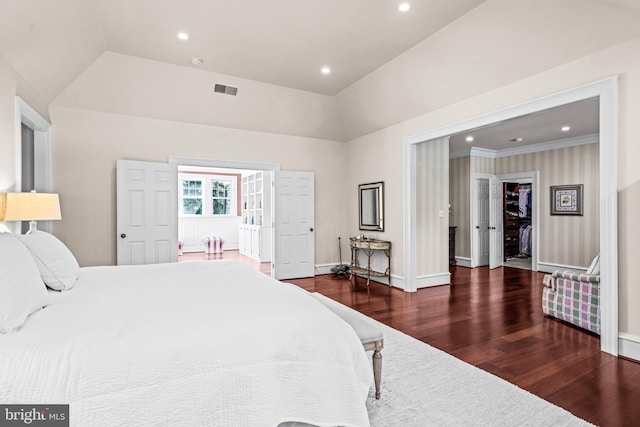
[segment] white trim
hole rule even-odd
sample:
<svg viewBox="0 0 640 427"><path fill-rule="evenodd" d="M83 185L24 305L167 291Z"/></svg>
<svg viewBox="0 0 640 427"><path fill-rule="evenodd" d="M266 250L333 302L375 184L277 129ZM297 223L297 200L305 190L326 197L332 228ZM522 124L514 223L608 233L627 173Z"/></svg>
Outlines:
<svg viewBox="0 0 640 427"><path fill-rule="evenodd" d="M433 274L423 275L417 277L417 287L418 289L436 286L447 285L451 285L451 273L447 272Z"/></svg>
<svg viewBox="0 0 640 427"><path fill-rule="evenodd" d="M514 173L510 173L497 175L497 178L503 182L508 181L531 182L533 195L532 196L532 204L533 206L531 222L533 239L531 242L531 271L538 271L539 247L539 225L540 199L539 178L539 171L535 170L536 171L527 171Z"/></svg>
<svg viewBox="0 0 640 427"><path fill-rule="evenodd" d="M416 292L418 288L416 284L417 280L417 244L414 231L416 227L417 216L416 193L416 183L417 175L416 168L417 142L412 142L406 138L403 151L404 157L404 169L405 173L403 181L403 199L405 202L403 206L404 220L403 225L404 265L404 290L408 292Z"/></svg>
<svg viewBox="0 0 640 427"><path fill-rule="evenodd" d="M416 183L416 144L447 136L520 116L599 96L600 156L600 242L601 266L601 350L614 355L618 355L618 260L617 243L618 239L617 214L617 175L618 75L610 77L526 102L455 123L449 124L404 138L403 150L405 171L403 188L404 198L404 253L405 291L415 291L417 257L416 252L416 199L415 195Z"/></svg>
<svg viewBox="0 0 640 427"><path fill-rule="evenodd" d="M490 149L483 148L477 147L471 147L469 151L469 154L474 156L490 158L497 158L496 153L497 155L498 151Z"/></svg>
<svg viewBox="0 0 640 427"><path fill-rule="evenodd" d="M574 271L584 273L587 271L587 268L579 266L566 265L544 262L538 262L538 271L541 272L552 273L557 270L561 270Z"/></svg>
<svg viewBox="0 0 640 427"><path fill-rule="evenodd" d="M316 275L331 274L334 272L331 270L341 264L337 263L329 263L327 264L317 264L315 265L315 269Z"/></svg>
<svg viewBox="0 0 640 427"><path fill-rule="evenodd" d="M583 145L598 143L600 138L598 133L581 136L534 144L518 147L514 147L496 151L495 154L495 158L507 157L512 156L531 153L540 152Z"/></svg>
<svg viewBox="0 0 640 427"><path fill-rule="evenodd" d="M468 257L460 257L456 256L455 258L457 266L467 267L468 268L472 268L472 259Z"/></svg>
<svg viewBox="0 0 640 427"><path fill-rule="evenodd" d="M618 338L619 350L620 355L640 362L640 337L631 334L625 333L620 333Z"/></svg>
<svg viewBox="0 0 640 427"><path fill-rule="evenodd" d="M213 159L196 158L176 156L169 156L169 164L178 166L195 166L215 168L234 169L242 169L264 171L280 171L280 164L264 163L259 163L236 161L217 160Z"/></svg>
<svg viewBox="0 0 640 427"><path fill-rule="evenodd" d="M53 187L52 172L51 127L51 123L30 106L20 97L16 95L15 100L15 178L16 182L15 189L18 192L22 190L22 122L34 130L34 185L37 192L51 192ZM38 221L38 228L44 231L51 231L51 221ZM10 226L14 227L14 233L20 233L20 226L21 222L15 222Z"/></svg>
<svg viewBox="0 0 640 427"><path fill-rule="evenodd" d="M490 158L499 158L558 149L571 147L589 144L598 143L600 139L599 134L596 133L587 135L545 142L541 143L509 148L500 150L495 150L477 147L466 148L450 152L449 159L471 156Z"/></svg>

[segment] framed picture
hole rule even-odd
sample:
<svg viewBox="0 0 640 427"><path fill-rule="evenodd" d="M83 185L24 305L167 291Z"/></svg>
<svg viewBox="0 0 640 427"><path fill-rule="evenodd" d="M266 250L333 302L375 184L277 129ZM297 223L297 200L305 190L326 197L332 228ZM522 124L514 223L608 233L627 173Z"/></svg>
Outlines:
<svg viewBox="0 0 640 427"><path fill-rule="evenodd" d="M583 215L583 184L573 185L551 186L551 215Z"/></svg>

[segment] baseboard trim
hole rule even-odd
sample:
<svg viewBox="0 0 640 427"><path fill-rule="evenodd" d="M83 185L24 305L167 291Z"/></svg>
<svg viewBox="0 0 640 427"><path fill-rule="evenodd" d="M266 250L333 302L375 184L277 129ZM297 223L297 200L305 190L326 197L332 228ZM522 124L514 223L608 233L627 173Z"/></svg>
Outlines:
<svg viewBox="0 0 640 427"><path fill-rule="evenodd" d="M340 264L334 263L330 263L328 264L316 264L315 267L315 275L331 274L334 272L331 270Z"/></svg>
<svg viewBox="0 0 640 427"><path fill-rule="evenodd" d="M619 333L618 344L618 355L640 362L640 337L638 336L626 333Z"/></svg>
<svg viewBox="0 0 640 427"><path fill-rule="evenodd" d="M418 276L416 283L418 289L423 288L450 284L451 280L451 275L448 271L444 273L433 274Z"/></svg>
<svg viewBox="0 0 640 427"><path fill-rule="evenodd" d="M423 288L450 284L450 272L419 276L417 276L417 289ZM333 273L332 269L338 265L337 263L331 263L327 264L315 264L315 275L329 274ZM405 277L391 274L391 286L404 290L404 278ZM389 285L389 280L385 277L371 277L370 281L386 285ZM362 275L358 274L357 277L366 279L366 275Z"/></svg>
<svg viewBox="0 0 640 427"><path fill-rule="evenodd" d="M552 273L556 270L570 270L582 273L585 273L588 268L577 266L566 265L550 263L542 262L538 262L538 271L541 272Z"/></svg>
<svg viewBox="0 0 640 427"><path fill-rule="evenodd" d="M455 257L456 263L459 266L470 268L471 268L471 258L465 257L461 257L457 256Z"/></svg>

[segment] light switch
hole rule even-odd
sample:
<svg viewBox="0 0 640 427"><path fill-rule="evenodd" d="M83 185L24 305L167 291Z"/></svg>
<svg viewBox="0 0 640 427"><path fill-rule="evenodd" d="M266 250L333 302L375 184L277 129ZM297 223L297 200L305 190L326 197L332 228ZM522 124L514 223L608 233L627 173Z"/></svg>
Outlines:
<svg viewBox="0 0 640 427"><path fill-rule="evenodd" d="M441 210L439 212L439 217L444 217L444 212L445 211Z"/></svg>

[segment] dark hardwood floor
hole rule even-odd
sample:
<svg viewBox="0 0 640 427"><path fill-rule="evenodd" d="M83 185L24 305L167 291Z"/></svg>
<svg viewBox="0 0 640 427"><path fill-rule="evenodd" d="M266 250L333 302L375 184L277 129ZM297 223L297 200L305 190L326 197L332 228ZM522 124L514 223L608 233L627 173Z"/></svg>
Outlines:
<svg viewBox="0 0 640 427"><path fill-rule="evenodd" d="M423 289L415 293L408 293L373 282L367 291L365 280L359 279L354 288L345 276L327 275L288 281L312 292L319 292L403 332L512 383L546 400L564 408L579 417L599 426L640 426L640 364L600 352L599 337L544 316L541 309L542 273L505 267L490 271L486 267L474 269L452 267L452 285Z"/></svg>

